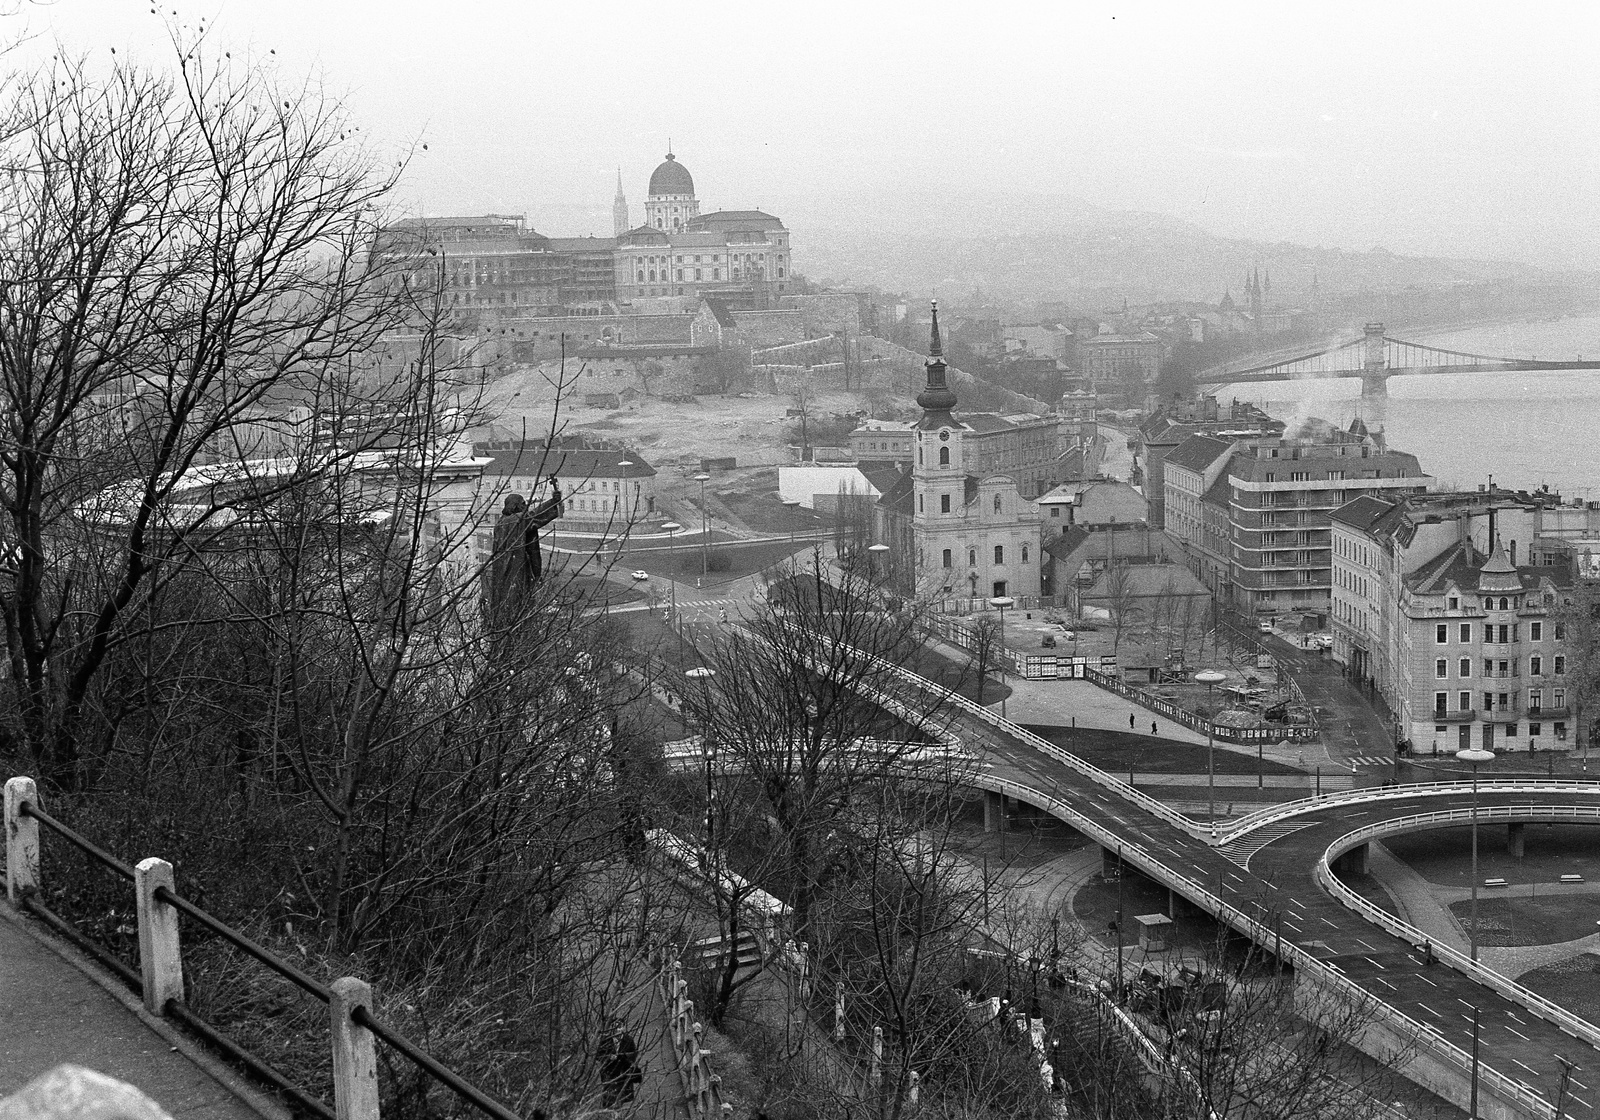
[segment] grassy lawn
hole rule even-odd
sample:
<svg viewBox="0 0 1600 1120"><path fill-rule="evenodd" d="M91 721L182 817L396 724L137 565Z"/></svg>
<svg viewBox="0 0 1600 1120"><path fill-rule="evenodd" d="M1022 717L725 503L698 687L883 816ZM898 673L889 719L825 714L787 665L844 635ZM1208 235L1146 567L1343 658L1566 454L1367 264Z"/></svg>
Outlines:
<svg viewBox="0 0 1600 1120"><path fill-rule="evenodd" d="M1537 993L1558 1003L1563 1007L1590 1022L1600 1022L1600 956L1586 952L1574 958L1527 972L1516 978L1519 983Z"/></svg>
<svg viewBox="0 0 1600 1120"><path fill-rule="evenodd" d="M1478 940L1481 945L1504 946L1523 946L1556 944L1586 936L1600 930L1600 898L1567 894L1528 898L1495 897L1480 890L1478 905ZM1470 923L1472 908L1470 900L1452 903L1450 910L1466 929Z"/></svg>
<svg viewBox="0 0 1600 1120"><path fill-rule="evenodd" d="M1025 729L1103 769L1125 772L1131 766L1143 773L1204 773L1207 768L1207 749L1204 745L1174 742L1141 734L1085 728L1077 729L1029 724ZM1219 774L1257 774L1257 760L1229 750L1216 750L1214 771ZM1260 772L1266 775L1293 775L1306 773L1300 769L1270 760L1263 760Z"/></svg>

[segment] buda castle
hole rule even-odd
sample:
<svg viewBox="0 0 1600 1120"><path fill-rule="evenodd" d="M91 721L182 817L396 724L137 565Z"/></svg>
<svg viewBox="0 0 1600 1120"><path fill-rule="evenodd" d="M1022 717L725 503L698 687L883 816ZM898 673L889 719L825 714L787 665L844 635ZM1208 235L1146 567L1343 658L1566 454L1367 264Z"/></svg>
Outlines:
<svg viewBox="0 0 1600 1120"><path fill-rule="evenodd" d="M758 210L719 210L702 214L692 174L670 151L649 178L644 223L633 227L620 173L613 205L613 237L551 237L529 228L524 216L495 214L403 220L386 228L376 251L405 253L439 271L450 307L473 318L605 315L626 314L637 301L663 297L712 297L731 310L762 310L778 306L781 298L795 289L788 231L779 218Z"/></svg>

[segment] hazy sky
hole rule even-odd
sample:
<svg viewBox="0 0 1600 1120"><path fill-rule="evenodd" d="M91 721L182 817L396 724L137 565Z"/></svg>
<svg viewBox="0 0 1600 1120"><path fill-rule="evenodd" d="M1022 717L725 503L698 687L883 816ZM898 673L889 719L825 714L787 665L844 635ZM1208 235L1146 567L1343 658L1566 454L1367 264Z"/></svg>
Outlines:
<svg viewBox="0 0 1600 1120"><path fill-rule="evenodd" d="M848 201L828 223L872 222L874 209L935 220L951 197L992 207L991 222L1005 226L1007 197L1068 194L1098 206L1167 212L1223 234L1360 249L1516 259L1539 265L1600 268L1599 5L1489 2L1236 4L1221 0L1166 4L847 3L385 2L242 0L204 4L166 0L159 10L189 24L204 16L220 47L257 50L293 75L318 70L373 135L392 145L425 139L404 187L407 204L429 214L586 208L550 234L605 233L618 165L638 221L648 174L671 142L694 176L704 207L756 207L816 223L834 200ZM59 0L25 7L10 21L85 52L158 50L162 31L148 1Z"/></svg>

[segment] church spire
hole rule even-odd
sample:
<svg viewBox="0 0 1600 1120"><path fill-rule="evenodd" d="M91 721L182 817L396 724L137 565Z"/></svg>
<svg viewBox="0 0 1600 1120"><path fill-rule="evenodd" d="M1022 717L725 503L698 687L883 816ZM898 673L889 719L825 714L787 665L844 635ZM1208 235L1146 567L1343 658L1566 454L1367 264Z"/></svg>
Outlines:
<svg viewBox="0 0 1600 1120"><path fill-rule="evenodd" d="M918 427L935 428L956 425L950 411L957 405L957 397L947 384L947 366L943 357L937 312L937 301L933 301L928 358L925 364L927 375L926 387L917 397L917 403L925 410Z"/></svg>
<svg viewBox="0 0 1600 1120"><path fill-rule="evenodd" d="M617 185L613 208L613 216L614 236L619 237L623 236L631 227L628 205L623 188L620 166L617 172Z"/></svg>

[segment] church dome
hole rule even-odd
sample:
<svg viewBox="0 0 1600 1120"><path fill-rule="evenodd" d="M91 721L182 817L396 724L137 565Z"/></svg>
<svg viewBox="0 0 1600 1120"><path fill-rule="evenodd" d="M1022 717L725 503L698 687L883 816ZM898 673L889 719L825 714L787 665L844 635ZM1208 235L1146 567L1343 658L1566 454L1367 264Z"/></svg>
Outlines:
<svg viewBox="0 0 1600 1120"><path fill-rule="evenodd" d="M692 177L686 168L675 160L675 156L669 151L664 161L653 172L649 182L648 192L649 196L674 195L694 196L694 185Z"/></svg>

